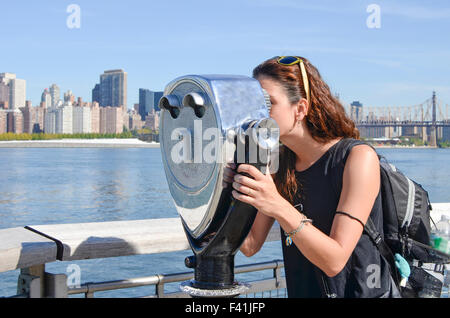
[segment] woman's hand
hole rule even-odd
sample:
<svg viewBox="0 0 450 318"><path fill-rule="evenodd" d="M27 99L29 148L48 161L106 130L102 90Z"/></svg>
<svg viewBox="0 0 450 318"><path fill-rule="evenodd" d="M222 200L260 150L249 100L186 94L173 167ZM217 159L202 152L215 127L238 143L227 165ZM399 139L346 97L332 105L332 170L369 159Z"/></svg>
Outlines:
<svg viewBox="0 0 450 318"><path fill-rule="evenodd" d="M236 170L236 165L233 163L227 163L224 168L223 177L223 186L224 188L228 186L228 184L232 184L233 180L233 178L236 173L235 168Z"/></svg>
<svg viewBox="0 0 450 318"><path fill-rule="evenodd" d="M232 192L233 197L241 201L252 205L260 212L268 216L276 219L277 217L289 203L280 195L278 191L268 168L267 170L267 174L264 174L255 167L248 164L240 164L235 175L232 185L234 189ZM239 173L246 173L254 178L253 179Z"/></svg>

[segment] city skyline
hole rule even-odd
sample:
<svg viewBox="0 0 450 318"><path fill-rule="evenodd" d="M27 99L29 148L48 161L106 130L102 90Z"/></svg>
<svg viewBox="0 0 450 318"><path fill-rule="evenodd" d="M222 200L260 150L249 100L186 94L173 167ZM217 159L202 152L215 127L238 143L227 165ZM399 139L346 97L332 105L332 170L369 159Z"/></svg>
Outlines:
<svg viewBox="0 0 450 318"><path fill-rule="evenodd" d="M250 76L254 66L275 55L303 55L316 65L333 92L338 94L346 104L358 99L365 105L379 106L398 105L414 105L428 98L434 90L445 102L450 103L450 85L449 72L450 44L441 37L450 27L450 7L447 1L436 1L425 3L415 0L406 3L399 1L375 1L380 10L380 24L370 20L374 12L370 10L372 1L342 1L338 3L326 0L316 2L281 0L247 0L222 3L172 1L158 2L131 1L126 3L99 1L76 1L81 13L79 27L70 28L67 22L71 13L66 10L72 2L66 1L55 2L45 1L37 3L20 0L6 3L2 6L4 12L3 25L0 35L8 46L0 52L0 71L13 73L27 81L27 99L36 104L45 88L54 82L64 91L71 90L86 101L91 99L91 91L103 71L120 68L128 72L128 109L139 101L139 87L161 92L167 83L179 76L187 74L240 74Z"/></svg>

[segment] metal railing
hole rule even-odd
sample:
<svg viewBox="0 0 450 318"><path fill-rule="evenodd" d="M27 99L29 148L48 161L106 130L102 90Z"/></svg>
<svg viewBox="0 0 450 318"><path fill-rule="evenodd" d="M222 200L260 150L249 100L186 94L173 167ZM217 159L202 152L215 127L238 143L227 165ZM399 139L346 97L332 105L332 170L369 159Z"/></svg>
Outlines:
<svg viewBox="0 0 450 318"><path fill-rule="evenodd" d="M155 290L154 294L142 296L144 298L185 298L190 296L185 293L181 292L165 292L165 285L172 283L178 283L189 280L194 278L194 272L177 273L164 275L160 274L144 277L120 280L101 282L91 282L83 284L77 288L67 288L67 295L83 294L87 298L93 298L96 292L108 291L146 286L154 286ZM283 261L279 260L273 260L275 261L257 263L244 265L236 266L235 271L236 275L258 271L273 270L271 277L264 279L246 282L251 287L241 297L275 297L279 298L286 297L286 286L285 277L281 275L284 267Z"/></svg>
<svg viewBox="0 0 450 318"><path fill-rule="evenodd" d="M86 283L75 288L67 285L68 276L63 273L54 274L46 272L46 264L53 262L82 260L183 251L190 249L179 218L166 218L164 219L152 219L70 224L52 224L0 229L0 273L20 269L20 273L17 282L17 295L12 297L27 297L31 298L50 297L67 297L71 295L82 294L86 297L93 297L95 293L145 286L154 286L155 291L144 297L189 297L173 285L193 278L194 272L186 272L165 275L161 274L151 276L111 281ZM256 275L258 280L252 281L246 277L241 281L250 285L250 289L242 296L265 297L286 297L286 280L281 274L284 265L282 261L275 261L238 266L234 269L236 276L246 273L267 270L273 271L269 278L260 279L263 275ZM450 215L450 203L432 203L433 207L432 216L434 220L439 220L442 215ZM266 242L280 241L280 228L278 224L274 224L267 237ZM121 297L125 292L112 297ZM255 277L251 274L244 276Z"/></svg>

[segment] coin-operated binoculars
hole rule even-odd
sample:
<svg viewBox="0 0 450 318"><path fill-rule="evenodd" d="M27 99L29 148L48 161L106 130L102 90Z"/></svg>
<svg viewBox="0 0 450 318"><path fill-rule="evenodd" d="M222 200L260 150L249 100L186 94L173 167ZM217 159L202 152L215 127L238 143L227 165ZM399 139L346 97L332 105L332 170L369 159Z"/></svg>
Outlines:
<svg viewBox="0 0 450 318"><path fill-rule="evenodd" d="M216 75L189 75L175 79L167 85L159 104L161 110L160 123L160 146L166 177L170 191L194 256L186 258L185 265L195 270L195 279L181 284L181 289L194 297L230 297L237 296L249 287L245 284L234 281L234 256L250 230L257 212L254 207L236 199L231 195L232 185L224 181L224 169L229 162L238 165L244 163L252 164L265 174L268 168L272 174L278 167L279 130L275 121L269 117L270 99L257 80L244 76Z"/></svg>

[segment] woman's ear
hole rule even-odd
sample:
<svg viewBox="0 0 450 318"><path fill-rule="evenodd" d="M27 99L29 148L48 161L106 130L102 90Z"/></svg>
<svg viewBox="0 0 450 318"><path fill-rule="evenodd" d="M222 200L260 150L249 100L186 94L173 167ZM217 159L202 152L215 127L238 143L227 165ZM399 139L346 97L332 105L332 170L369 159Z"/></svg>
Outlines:
<svg viewBox="0 0 450 318"><path fill-rule="evenodd" d="M301 122L307 115L309 110L308 104L306 99L302 98L299 101L296 106L297 107L296 112L296 119L297 123Z"/></svg>

